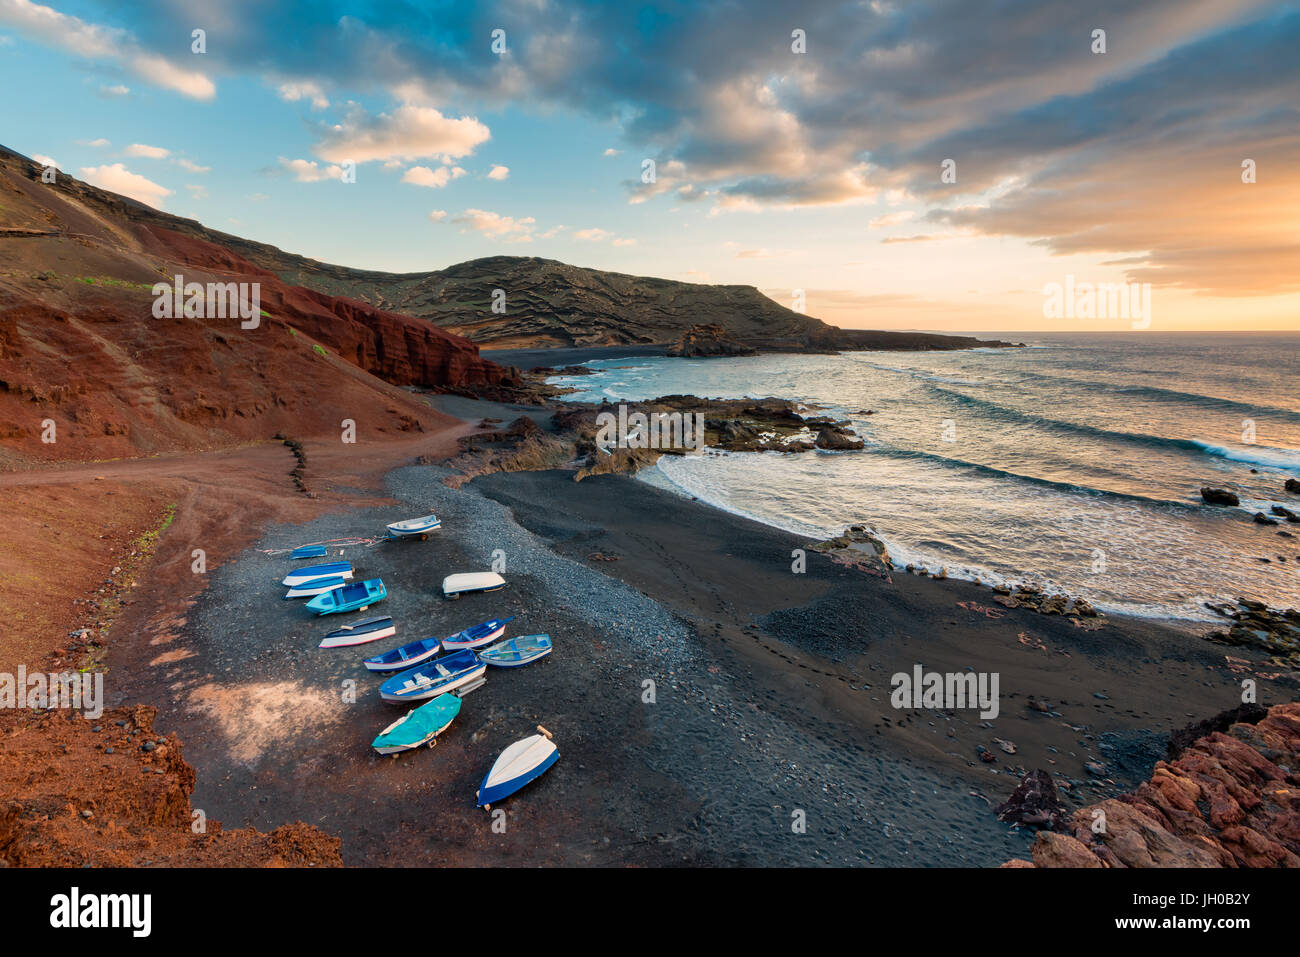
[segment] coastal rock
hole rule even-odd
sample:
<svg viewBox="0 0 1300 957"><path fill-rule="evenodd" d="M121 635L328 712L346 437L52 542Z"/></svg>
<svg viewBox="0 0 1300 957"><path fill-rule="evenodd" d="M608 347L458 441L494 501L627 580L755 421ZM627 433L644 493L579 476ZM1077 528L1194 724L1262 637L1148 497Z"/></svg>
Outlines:
<svg viewBox="0 0 1300 957"><path fill-rule="evenodd" d="M686 330L679 341L668 349L668 356L692 358L699 357L744 356L757 354L757 350L752 347L731 338L725 326L710 323L695 325Z"/></svg>
<svg viewBox="0 0 1300 957"><path fill-rule="evenodd" d="M1290 523L1300 523L1300 515L1283 506L1274 504L1270 510L1273 515L1283 518Z"/></svg>
<svg viewBox="0 0 1300 957"><path fill-rule="evenodd" d="M1183 749L1176 761L1158 761L1150 779L1131 793L1077 810L1065 825L1066 834L1040 831L1030 852L1037 867L1300 867L1300 703L1274 705L1259 721L1232 723L1225 732L1214 731ZM1225 714L1209 720L1210 725L1222 725Z"/></svg>
<svg viewBox="0 0 1300 957"><path fill-rule="evenodd" d="M815 443L817 448L829 450L861 450L865 445L864 440L853 435L845 430L826 427L821 429L818 434Z"/></svg>
<svg viewBox="0 0 1300 957"><path fill-rule="evenodd" d="M1233 622L1227 632L1217 631L1205 636L1206 640L1227 645L1252 647L1274 655L1275 662L1300 670L1300 613L1293 609L1272 609L1256 599L1239 598L1236 611L1227 606L1206 605Z"/></svg>
<svg viewBox="0 0 1300 957"><path fill-rule="evenodd" d="M1300 494L1300 481L1293 478L1288 478L1284 484L1285 491L1297 494Z"/></svg>
<svg viewBox="0 0 1300 957"><path fill-rule="evenodd" d="M1054 830L1059 828L1064 822L1065 810L1060 801L1057 789L1049 773L1041 769L1036 769L1026 774L1007 801L995 809L998 819L1014 826L1042 827Z"/></svg>
<svg viewBox="0 0 1300 957"><path fill-rule="evenodd" d="M1256 512L1254 515L1254 522L1257 524L1269 526L1276 526L1280 524L1277 519L1271 518L1267 516L1262 512Z"/></svg>
<svg viewBox="0 0 1300 957"><path fill-rule="evenodd" d="M1232 491L1220 488L1202 487L1200 493L1203 500L1208 504L1219 506L1238 506L1240 502L1238 495Z"/></svg>

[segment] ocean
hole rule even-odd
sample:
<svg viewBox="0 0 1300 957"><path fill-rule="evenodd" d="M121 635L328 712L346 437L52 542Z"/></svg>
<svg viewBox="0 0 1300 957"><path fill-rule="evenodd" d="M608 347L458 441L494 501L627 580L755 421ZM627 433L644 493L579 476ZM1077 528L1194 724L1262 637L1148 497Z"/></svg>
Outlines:
<svg viewBox="0 0 1300 957"><path fill-rule="evenodd" d="M674 393L723 398L781 396L847 419L868 445L862 452L744 453L667 456L641 476L726 510L814 538L830 537L852 523L871 525L886 542L895 561L987 583L1029 581L1087 599L1108 612L1197 621L1213 619L1202 603L1247 595L1284 607L1300 607L1300 525L1260 526L1251 517L1277 503L1300 513L1300 497L1282 491L1285 478L1300 476L1300 335L1272 334L981 334L1026 343L1028 348L940 352L871 352L694 360L657 357L601 360L588 363L596 374L548 380L582 390L571 398L587 401L641 400ZM1230 488L1242 498L1239 509L1205 506L1198 491L1205 485Z"/></svg>

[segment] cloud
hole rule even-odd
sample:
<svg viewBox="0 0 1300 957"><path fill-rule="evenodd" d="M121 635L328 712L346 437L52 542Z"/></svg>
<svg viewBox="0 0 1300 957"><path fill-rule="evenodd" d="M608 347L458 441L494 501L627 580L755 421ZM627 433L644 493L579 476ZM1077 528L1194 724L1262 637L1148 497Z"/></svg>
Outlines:
<svg viewBox="0 0 1300 957"><path fill-rule="evenodd" d="M101 85L99 88L99 94L106 98L119 98L128 96L131 93L130 88L122 84L114 85Z"/></svg>
<svg viewBox="0 0 1300 957"><path fill-rule="evenodd" d="M535 226L535 219L531 217L516 219L493 212L472 208L465 210L452 221L489 237L504 239L508 242L529 242Z"/></svg>
<svg viewBox="0 0 1300 957"><path fill-rule="evenodd" d="M37 153L33 153L30 158L41 167L49 167L60 168L56 160L46 155Z"/></svg>
<svg viewBox="0 0 1300 957"><path fill-rule="evenodd" d="M434 210L429 213L430 220L437 222L441 222L445 220L448 214L443 210Z"/></svg>
<svg viewBox="0 0 1300 957"><path fill-rule="evenodd" d="M637 244L637 240L630 238L617 238L612 241L612 245L616 247L622 247L633 246Z"/></svg>
<svg viewBox="0 0 1300 957"><path fill-rule="evenodd" d="M317 83L309 82L290 82L281 84L278 89L279 97L286 102L296 102L302 100L309 100L313 110L326 109L331 104L321 88Z"/></svg>
<svg viewBox="0 0 1300 957"><path fill-rule="evenodd" d="M608 148L601 154L607 157L611 157L620 155L623 151L616 149L612 148Z"/></svg>
<svg viewBox="0 0 1300 957"><path fill-rule="evenodd" d="M151 84L197 99L212 99L215 95L215 85L202 73L184 69L162 56L144 48L130 32L119 28L100 26L27 0L0 0L0 23L5 23L31 38L86 59L111 61L120 64Z"/></svg>
<svg viewBox="0 0 1300 957"><path fill-rule="evenodd" d="M203 166L186 158L179 157L172 160L175 164L190 172L197 173L206 173L211 171L211 167L207 166Z"/></svg>
<svg viewBox="0 0 1300 957"><path fill-rule="evenodd" d="M342 168L336 165L320 166L317 162L300 159L288 159L284 157L279 157L278 161L282 167L292 173L297 181L307 183L318 182L326 180L341 180L343 172Z"/></svg>
<svg viewBox="0 0 1300 957"><path fill-rule="evenodd" d="M913 218L914 213L910 211L899 211L880 216L873 219L869 222L869 228L876 229L900 224Z"/></svg>
<svg viewBox="0 0 1300 957"><path fill-rule="evenodd" d="M138 143L129 145L123 152L125 156L155 159L165 159L171 154L168 149Z"/></svg>
<svg viewBox="0 0 1300 957"><path fill-rule="evenodd" d="M451 181L465 175L465 170L459 167L450 167L444 166L433 169L422 166L415 166L407 170L400 181L419 186L431 188L441 188Z"/></svg>
<svg viewBox="0 0 1300 957"><path fill-rule="evenodd" d="M121 163L80 168L80 178L93 185L129 197L147 205L160 209L164 208L165 197L172 195L172 191L140 175L131 172Z"/></svg>
<svg viewBox="0 0 1300 957"><path fill-rule="evenodd" d="M575 238L586 241L598 242L610 238L613 234L606 230L598 228L588 228L579 230L574 233Z"/></svg>
<svg viewBox="0 0 1300 957"><path fill-rule="evenodd" d="M505 166L494 164L487 175L488 179L500 181L507 179L509 172L509 168Z"/></svg>
<svg viewBox="0 0 1300 957"><path fill-rule="evenodd" d="M202 185L192 184L186 184L186 188L190 193L192 199L199 200L205 199L209 196L206 187Z"/></svg>
<svg viewBox="0 0 1300 957"><path fill-rule="evenodd" d="M78 144L98 149L103 149L111 146L111 142L104 138L99 138L92 140L77 140Z"/></svg>
<svg viewBox="0 0 1300 957"><path fill-rule="evenodd" d="M320 140L312 149L316 156L329 162L386 160L395 159L408 160L430 157L458 158L472 154L477 147L490 138L489 128L473 117L448 118L435 108L410 105L403 105L392 112L373 116L358 108L353 109L341 123L322 128Z"/></svg>

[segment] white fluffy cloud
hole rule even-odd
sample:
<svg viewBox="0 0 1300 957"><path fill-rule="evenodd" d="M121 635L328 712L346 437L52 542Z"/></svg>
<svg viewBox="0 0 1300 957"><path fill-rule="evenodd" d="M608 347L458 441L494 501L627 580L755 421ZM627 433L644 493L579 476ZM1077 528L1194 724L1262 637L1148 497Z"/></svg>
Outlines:
<svg viewBox="0 0 1300 957"><path fill-rule="evenodd" d="M281 99L287 102L296 102L300 100L309 100L313 109L323 109L329 106L330 102L319 85L313 82L290 82L281 84L278 91Z"/></svg>
<svg viewBox="0 0 1300 957"><path fill-rule="evenodd" d="M154 159L165 159L171 154L168 149L138 143L129 145L124 151L124 155L131 157L138 157Z"/></svg>
<svg viewBox="0 0 1300 957"><path fill-rule="evenodd" d="M282 167L292 173L298 181L308 183L329 180L341 180L343 169L336 165L322 166L316 162L302 159L288 159L280 156L279 162Z"/></svg>
<svg viewBox="0 0 1300 957"><path fill-rule="evenodd" d="M434 169L422 166L415 166L407 170L402 178L402 182L429 188L441 188L451 181L465 175L465 170L459 167L449 167L445 166Z"/></svg>
<svg viewBox="0 0 1300 957"><path fill-rule="evenodd" d="M509 242L530 242L536 219L532 217L517 219L489 211L471 208L465 210L452 221L492 238L501 238Z"/></svg>
<svg viewBox="0 0 1300 957"><path fill-rule="evenodd" d="M80 177L91 184L126 196L159 209L163 209L166 196L172 195L172 191L140 175L131 172L120 163L102 165L97 167L84 167L80 169Z"/></svg>
<svg viewBox="0 0 1300 957"><path fill-rule="evenodd" d="M579 230L574 233L575 238L580 240L598 242L610 238L613 234L606 230L598 228L588 228Z"/></svg>
<svg viewBox="0 0 1300 957"><path fill-rule="evenodd" d="M508 178L509 174L509 168L503 165L493 164L487 176L488 179L500 181Z"/></svg>
<svg viewBox="0 0 1300 957"><path fill-rule="evenodd" d="M391 112L373 116L356 108L340 123L323 128L320 141L312 148L315 155L328 162L354 161L360 163L377 160L406 159L437 157L453 159L469 155L491 136L489 128L474 117L451 118L432 107L404 105Z"/></svg>

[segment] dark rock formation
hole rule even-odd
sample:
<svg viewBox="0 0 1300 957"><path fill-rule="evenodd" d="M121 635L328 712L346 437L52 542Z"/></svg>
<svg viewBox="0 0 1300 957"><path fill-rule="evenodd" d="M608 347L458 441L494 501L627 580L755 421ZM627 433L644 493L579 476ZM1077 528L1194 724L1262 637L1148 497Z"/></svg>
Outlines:
<svg viewBox="0 0 1300 957"><path fill-rule="evenodd" d="M1207 640L1228 645L1252 647L1275 656L1275 662L1300 669L1300 613L1294 609L1271 609L1264 603L1254 599L1238 597L1235 609L1232 605L1207 603L1206 607L1233 622L1227 632L1214 632L1205 636Z"/></svg>
<svg viewBox="0 0 1300 957"><path fill-rule="evenodd" d="M1240 500L1236 493L1226 489L1207 487L1202 487L1200 491L1202 499L1208 504L1222 506L1239 506Z"/></svg>
<svg viewBox="0 0 1300 957"><path fill-rule="evenodd" d="M1190 724L1172 732L1166 750L1166 760L1175 761L1190 747L1200 739L1216 732L1225 733L1236 723L1256 724L1268 714L1268 710L1257 704L1241 704L1235 708L1224 711L1210 718Z"/></svg>
<svg viewBox="0 0 1300 957"><path fill-rule="evenodd" d="M1001 821L1012 825L1057 830L1064 824L1065 810L1060 801L1056 787L1049 773L1041 769L1036 769L1026 774L1007 801L996 808L995 812Z"/></svg>
<svg viewBox="0 0 1300 957"><path fill-rule="evenodd" d="M676 357L703 357L744 356L757 354L757 349L732 339L723 325L713 323L692 326L682 336L680 340L669 349L668 355Z"/></svg>

